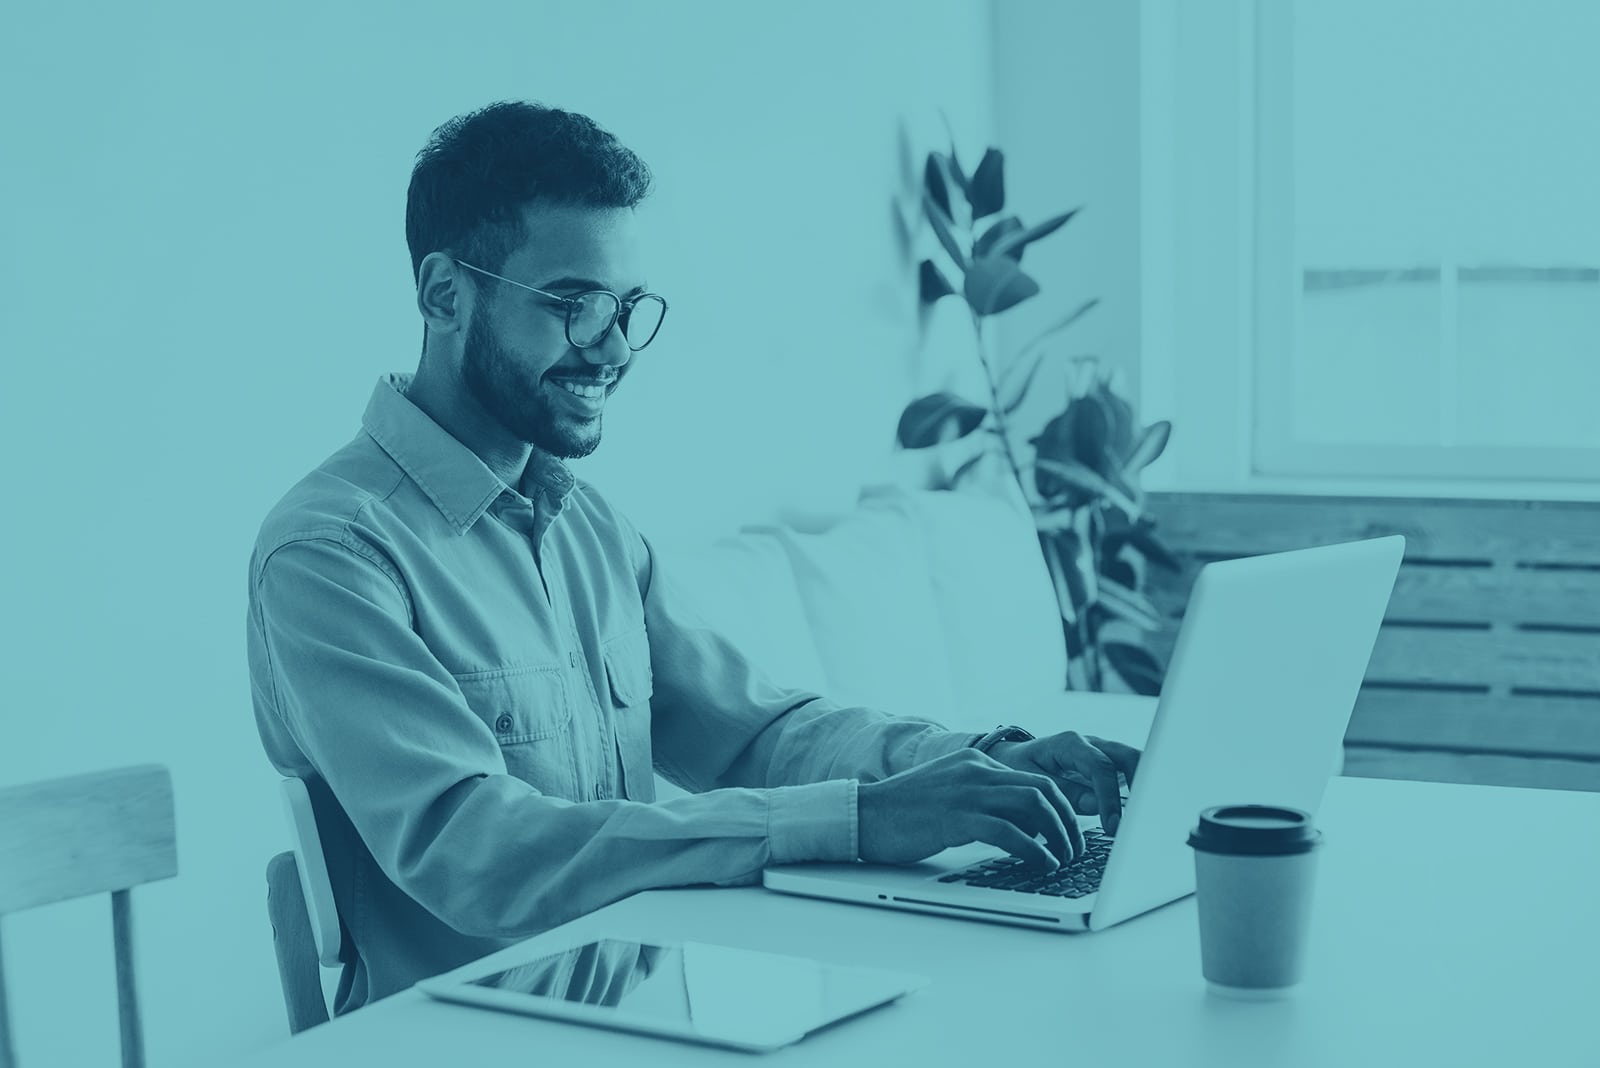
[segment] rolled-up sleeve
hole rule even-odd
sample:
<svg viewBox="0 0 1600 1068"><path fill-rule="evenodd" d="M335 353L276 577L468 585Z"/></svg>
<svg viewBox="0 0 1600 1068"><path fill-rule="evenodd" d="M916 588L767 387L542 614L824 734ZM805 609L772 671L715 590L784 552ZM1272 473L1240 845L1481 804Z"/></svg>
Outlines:
<svg viewBox="0 0 1600 1068"><path fill-rule="evenodd" d="M848 797L806 793L795 804L774 810L774 851L805 859L815 851L838 852L847 840L850 859L856 858L856 783L879 780L969 745L973 735L950 731L933 721L891 715L875 709L837 704L818 694L778 687L725 636L707 624L695 609L692 593L681 588L646 538L639 537L637 559L656 690L652 703L652 739L657 765L669 777L691 789L780 787L837 780L849 783Z"/></svg>
<svg viewBox="0 0 1600 1068"><path fill-rule="evenodd" d="M692 687L685 676L697 664L742 680L748 669L712 638L674 628L675 609L655 596L650 635L661 642L671 709L671 758L692 780L718 779L719 790L650 804L621 800L572 801L546 795L508 772L498 742L416 631L405 582L376 550L344 532L293 539L272 550L255 569L251 625L267 683L266 706L328 786L388 878L440 919L465 934L514 938L538 932L645 888L752 881L769 862L855 857L855 787L843 774L860 770L845 751L876 739L878 772L922 752L921 726L883 724L864 714L859 728L823 723L814 698L790 710L777 693L740 680L742 690L720 691L711 679ZM694 757L695 733L710 756Z"/></svg>

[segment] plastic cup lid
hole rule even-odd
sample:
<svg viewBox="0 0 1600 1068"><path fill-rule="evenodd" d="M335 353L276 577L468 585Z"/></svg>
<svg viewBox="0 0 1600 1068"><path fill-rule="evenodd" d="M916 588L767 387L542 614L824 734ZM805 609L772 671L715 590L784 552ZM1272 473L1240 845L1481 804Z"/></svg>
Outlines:
<svg viewBox="0 0 1600 1068"><path fill-rule="evenodd" d="M1321 843L1321 833L1313 827L1309 813L1294 808L1255 804L1213 806L1200 812L1198 824L1188 837L1188 844L1198 850L1214 853L1240 855L1285 855L1309 852Z"/></svg>

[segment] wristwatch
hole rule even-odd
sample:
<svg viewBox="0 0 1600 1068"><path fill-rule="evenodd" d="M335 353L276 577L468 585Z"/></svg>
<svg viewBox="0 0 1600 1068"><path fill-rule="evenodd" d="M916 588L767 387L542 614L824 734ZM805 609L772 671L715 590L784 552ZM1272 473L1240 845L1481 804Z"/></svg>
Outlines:
<svg viewBox="0 0 1600 1068"><path fill-rule="evenodd" d="M1021 742L1034 740L1035 736L1026 730L1016 726L1001 725L981 736L971 743L970 747L987 754L992 747L1001 742Z"/></svg>

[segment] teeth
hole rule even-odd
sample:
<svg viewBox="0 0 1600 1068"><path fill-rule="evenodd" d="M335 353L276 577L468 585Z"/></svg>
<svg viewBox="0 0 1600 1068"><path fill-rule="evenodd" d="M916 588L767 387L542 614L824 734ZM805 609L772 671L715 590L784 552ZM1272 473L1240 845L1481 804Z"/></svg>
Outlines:
<svg viewBox="0 0 1600 1068"><path fill-rule="evenodd" d="M566 381L557 381L557 385L571 393L589 399L597 399L605 396L605 387L597 385L581 385Z"/></svg>

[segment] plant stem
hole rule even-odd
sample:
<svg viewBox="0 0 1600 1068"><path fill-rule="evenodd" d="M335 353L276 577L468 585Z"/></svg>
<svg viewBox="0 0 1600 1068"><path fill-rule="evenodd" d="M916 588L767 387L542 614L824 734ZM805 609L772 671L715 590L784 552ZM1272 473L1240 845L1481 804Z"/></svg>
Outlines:
<svg viewBox="0 0 1600 1068"><path fill-rule="evenodd" d="M991 398L991 409L1002 446L1002 450L1022 495L1024 502L1032 506L1032 497L1029 493L1019 464L1012 449L1009 431L998 391L998 384L987 353L981 318L969 308L976 338L978 358L983 369Z"/></svg>

